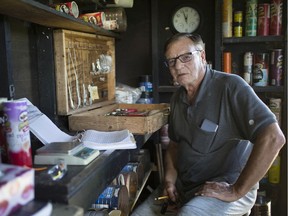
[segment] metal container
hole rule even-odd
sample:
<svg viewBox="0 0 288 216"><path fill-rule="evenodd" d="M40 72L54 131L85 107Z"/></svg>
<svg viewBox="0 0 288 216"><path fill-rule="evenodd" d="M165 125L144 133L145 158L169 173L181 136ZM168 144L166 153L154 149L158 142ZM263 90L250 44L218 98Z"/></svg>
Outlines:
<svg viewBox="0 0 288 216"><path fill-rule="evenodd" d="M270 84L273 86L280 86L282 85L283 77L282 78L283 70L283 50L281 49L275 49L271 51L270 64Z"/></svg>
<svg viewBox="0 0 288 216"><path fill-rule="evenodd" d="M271 16L270 21L270 35L281 35L282 33L282 17L283 5L283 1L281 0L273 0L271 1L270 12Z"/></svg>
<svg viewBox="0 0 288 216"><path fill-rule="evenodd" d="M222 14L222 33L223 37L232 37L232 4L232 0L225 0L223 1Z"/></svg>
<svg viewBox="0 0 288 216"><path fill-rule="evenodd" d="M269 66L269 54L267 53L257 53L254 55L253 74L253 85L256 86L267 86L268 84Z"/></svg>
<svg viewBox="0 0 288 216"><path fill-rule="evenodd" d="M243 77L246 82L250 85L252 85L253 81L252 75L253 71L253 53L251 52L246 52L244 55L244 68Z"/></svg>
<svg viewBox="0 0 288 216"><path fill-rule="evenodd" d="M258 17L257 24L258 26L257 31L257 35L260 36L265 36L269 35L269 31L270 17L270 4L264 3L258 5Z"/></svg>
<svg viewBox="0 0 288 216"><path fill-rule="evenodd" d="M234 14L234 28L233 26L234 32L233 30L234 34L234 37L242 37L243 35L243 12L241 11L235 11Z"/></svg>
<svg viewBox="0 0 288 216"><path fill-rule="evenodd" d="M256 36L257 32L257 0L247 0L246 5L246 12L245 29L245 36Z"/></svg>

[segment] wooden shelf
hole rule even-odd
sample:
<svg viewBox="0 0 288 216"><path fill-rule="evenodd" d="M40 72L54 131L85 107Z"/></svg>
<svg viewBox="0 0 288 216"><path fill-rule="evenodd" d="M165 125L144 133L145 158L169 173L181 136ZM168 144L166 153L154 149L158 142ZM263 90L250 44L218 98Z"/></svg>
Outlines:
<svg viewBox="0 0 288 216"><path fill-rule="evenodd" d="M110 31L106 30L95 25L85 22L78 18L74 18L74 17L63 13L56 10L48 6L38 2L31 0L2 0L0 6L0 14L9 16L26 21L49 27L55 28L66 29L84 32L91 33L96 33L100 35L110 36L113 37L118 38L120 34Z"/></svg>
<svg viewBox="0 0 288 216"><path fill-rule="evenodd" d="M141 193L143 190L146 184L146 182L147 182L152 171L152 168L153 164L151 164L151 169L150 167L149 171L146 172L141 186L137 192L134 202L131 205L131 213L134 208L141 194Z"/></svg>
<svg viewBox="0 0 288 216"><path fill-rule="evenodd" d="M284 92L284 87L282 86L268 86L262 87L255 86L251 87L253 88L255 92ZM176 91L179 87L177 86L159 86L158 88L158 92L161 93L161 92L164 93L170 93L170 92L172 93Z"/></svg>
<svg viewBox="0 0 288 216"><path fill-rule="evenodd" d="M245 36L243 37L239 37L223 38L223 43L225 44L242 43L255 43L272 42L283 42L284 40L284 36L259 36L249 37Z"/></svg>
<svg viewBox="0 0 288 216"><path fill-rule="evenodd" d="M180 87L178 86L171 86L173 85L169 86L170 85L166 86L159 86L158 89L159 94L161 92L176 92L176 90Z"/></svg>

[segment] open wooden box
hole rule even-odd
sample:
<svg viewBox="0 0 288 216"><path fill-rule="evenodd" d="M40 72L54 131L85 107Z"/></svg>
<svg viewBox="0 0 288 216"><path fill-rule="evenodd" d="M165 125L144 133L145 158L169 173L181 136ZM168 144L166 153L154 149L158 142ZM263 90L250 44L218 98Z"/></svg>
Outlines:
<svg viewBox="0 0 288 216"><path fill-rule="evenodd" d="M65 30L54 30L55 67L56 75L57 109L58 115L63 115L68 116L69 130L76 131L91 129L102 131L112 131L126 129L135 134L145 134L155 132L168 122L168 112L169 108L168 104L115 104L115 39L110 37ZM138 112L145 112L145 115L139 116L112 116L107 114L112 112L117 109L137 109Z"/></svg>

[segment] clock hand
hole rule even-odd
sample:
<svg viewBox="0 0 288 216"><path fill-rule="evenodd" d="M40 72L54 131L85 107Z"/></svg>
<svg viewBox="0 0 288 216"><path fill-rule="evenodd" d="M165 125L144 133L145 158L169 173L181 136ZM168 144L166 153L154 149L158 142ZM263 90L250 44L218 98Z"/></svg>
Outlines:
<svg viewBox="0 0 288 216"><path fill-rule="evenodd" d="M187 18L188 18L184 11L182 11L184 16L185 21L187 24Z"/></svg>

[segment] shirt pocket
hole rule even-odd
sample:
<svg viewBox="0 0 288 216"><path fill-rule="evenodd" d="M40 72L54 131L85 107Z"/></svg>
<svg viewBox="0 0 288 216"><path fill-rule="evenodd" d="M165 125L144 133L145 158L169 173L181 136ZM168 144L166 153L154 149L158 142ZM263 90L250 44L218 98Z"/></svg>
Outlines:
<svg viewBox="0 0 288 216"><path fill-rule="evenodd" d="M192 137L191 135L190 145L193 150L199 153L204 154L210 153L211 148L217 132L210 132L202 129L197 126L194 126L193 133Z"/></svg>

